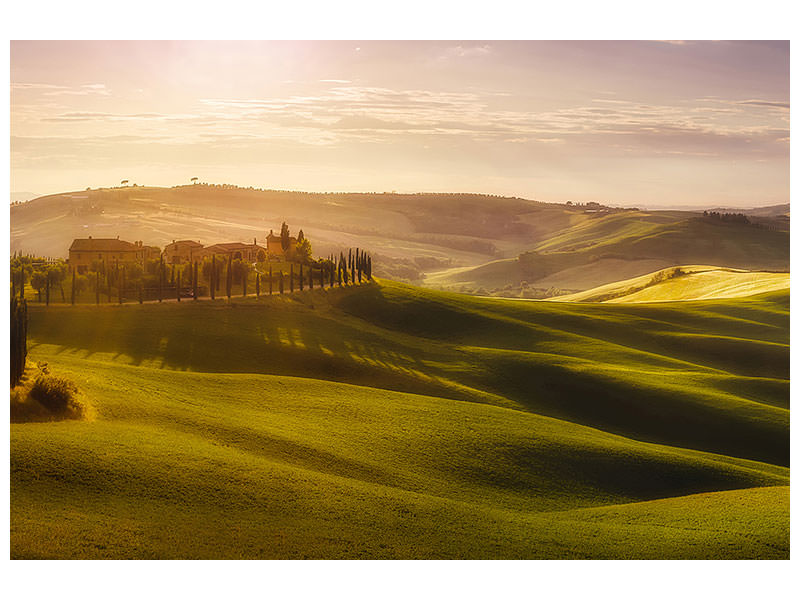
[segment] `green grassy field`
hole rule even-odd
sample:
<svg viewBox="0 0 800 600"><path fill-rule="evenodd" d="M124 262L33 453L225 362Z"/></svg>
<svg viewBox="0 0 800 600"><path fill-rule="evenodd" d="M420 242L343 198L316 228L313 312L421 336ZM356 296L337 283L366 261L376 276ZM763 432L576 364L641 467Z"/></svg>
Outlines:
<svg viewBox="0 0 800 600"><path fill-rule="evenodd" d="M581 304L489 300L430 291L382 280L359 288L306 292L291 296L147 305L30 307L30 357L73 379L94 407L94 420L11 425L11 556L24 558L787 558L789 497L788 291L712 301L633 305Z"/></svg>

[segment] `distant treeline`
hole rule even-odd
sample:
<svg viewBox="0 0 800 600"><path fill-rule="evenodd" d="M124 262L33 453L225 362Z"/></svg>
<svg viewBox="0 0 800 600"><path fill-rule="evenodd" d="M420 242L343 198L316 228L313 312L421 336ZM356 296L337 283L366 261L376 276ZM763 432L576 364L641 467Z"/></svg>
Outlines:
<svg viewBox="0 0 800 600"><path fill-rule="evenodd" d="M724 222L746 224L748 225L752 224L749 218L744 213L724 213L713 211L704 211L703 216Z"/></svg>

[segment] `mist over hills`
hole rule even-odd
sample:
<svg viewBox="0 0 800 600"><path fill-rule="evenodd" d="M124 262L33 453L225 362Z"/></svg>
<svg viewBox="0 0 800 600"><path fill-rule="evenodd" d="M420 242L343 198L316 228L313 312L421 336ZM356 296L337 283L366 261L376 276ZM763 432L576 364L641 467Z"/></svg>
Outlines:
<svg viewBox="0 0 800 600"><path fill-rule="evenodd" d="M194 239L205 243L259 240L286 220L293 232L302 227L318 256L349 247L368 247L374 255L377 275L439 288L483 295L539 297L579 291L679 264L706 264L747 269L787 270L789 265L788 234L788 204L745 211L749 224L713 222L698 212L609 208L595 203L580 205L543 203L519 198L475 194L317 193L241 188L230 185L199 184L165 188L137 186L95 189L45 196L11 206L11 251L65 258L72 239L90 236L140 240L162 247L176 239Z"/></svg>

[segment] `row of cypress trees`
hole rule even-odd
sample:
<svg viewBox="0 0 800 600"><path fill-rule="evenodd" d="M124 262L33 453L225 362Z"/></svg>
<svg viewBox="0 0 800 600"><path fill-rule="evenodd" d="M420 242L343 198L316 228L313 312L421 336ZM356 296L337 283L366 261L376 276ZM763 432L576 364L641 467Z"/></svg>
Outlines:
<svg viewBox="0 0 800 600"><path fill-rule="evenodd" d="M10 304L10 383L12 388L19 384L25 368L27 353L27 327L28 323L27 312L27 303L25 299L12 296Z"/></svg>
<svg viewBox="0 0 800 600"><path fill-rule="evenodd" d="M314 289L315 284L323 290L327 282L329 287L347 285L372 279L372 258L366 251L357 248L348 250L347 256L341 251L339 257L332 255L325 261L321 261L318 269L311 265L299 264L297 273L292 263L286 275L282 270L277 274L278 292L283 295L285 289L284 277L288 274L288 287L290 293L294 292L296 282L299 290ZM112 267L95 271L95 303L100 304L101 290L104 284L108 303L112 302L112 287L116 287L116 300L121 304L131 290L126 288L126 267L117 263ZM224 269L225 293L228 298L232 298L233 278L233 256L228 254L227 269L222 259L218 263L217 256L213 254L208 275L211 300L215 299L220 289ZM182 297L182 268L176 270L174 264L170 277L162 255L157 270L156 299L160 302L164 299L167 289L173 290L179 303ZM190 270L191 280L189 284L192 299L198 299L199 277L199 263L195 260ZM72 275L71 304L76 303L76 273L73 266ZM268 294L273 294L273 286L276 279L270 265L268 277ZM261 294L262 274L257 272L255 284L257 297ZM139 303L144 301L144 291L140 280L136 289ZM24 270L20 275L19 288L22 299L25 282ZM242 279L242 295L247 296L247 274ZM50 304L49 284L45 292L45 303ZM13 288L16 292L17 282L12 281Z"/></svg>

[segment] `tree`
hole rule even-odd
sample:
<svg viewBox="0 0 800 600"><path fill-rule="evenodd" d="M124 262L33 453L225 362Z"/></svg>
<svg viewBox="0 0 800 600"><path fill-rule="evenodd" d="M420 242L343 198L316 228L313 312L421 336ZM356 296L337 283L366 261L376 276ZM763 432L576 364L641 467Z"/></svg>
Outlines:
<svg viewBox="0 0 800 600"><path fill-rule="evenodd" d="M233 283L243 284L243 282L250 270L250 265L246 262L240 259L235 259L232 264L233 274Z"/></svg>
<svg viewBox="0 0 800 600"><path fill-rule="evenodd" d="M87 276L78 274L76 274L73 279L74 284L74 288L76 296L80 294L87 289L89 282Z"/></svg>
<svg viewBox="0 0 800 600"><path fill-rule="evenodd" d="M303 237L302 241L298 239L296 247L296 258L301 262L307 263L311 261L312 257L312 250L311 245L308 239L304 238Z"/></svg>
<svg viewBox="0 0 800 600"><path fill-rule="evenodd" d="M198 180L198 177L193 177L189 180L194 184L197 184Z"/></svg>
<svg viewBox="0 0 800 600"><path fill-rule="evenodd" d="M216 272L216 259L215 255L212 255L211 267L210 276L210 291L211 299L215 301L215 294Z"/></svg>
<svg viewBox="0 0 800 600"><path fill-rule="evenodd" d="M227 271L226 276L226 293L229 300L230 300L232 292L233 273L232 270L232 254L229 254L229 258Z"/></svg>
<svg viewBox="0 0 800 600"><path fill-rule="evenodd" d="M159 261L158 272L159 275L158 280L158 301L162 302L163 289L164 271L163 256L162 254Z"/></svg>
<svg viewBox="0 0 800 600"><path fill-rule="evenodd" d="M19 300L13 296L10 301L10 371L11 379L10 384L12 388L18 385L24 372L25 368L27 353L27 302L23 299Z"/></svg>
<svg viewBox="0 0 800 600"><path fill-rule="evenodd" d="M280 235L281 239L281 245L284 252L288 251L290 246L290 234L288 226L284 221L281 227L281 231Z"/></svg>
<svg viewBox="0 0 800 600"><path fill-rule="evenodd" d="M31 277L30 282L32 287L37 291L39 298L39 303L41 300L42 292L48 284L48 279L45 273L41 271L34 271Z"/></svg>
<svg viewBox="0 0 800 600"><path fill-rule="evenodd" d="M265 261L266 259L266 254L264 250L259 250L257 254L257 262L261 263Z"/></svg>
<svg viewBox="0 0 800 600"><path fill-rule="evenodd" d="M298 233L297 239L297 243L300 244L305 238L304 234L302 229L300 229Z"/></svg>

